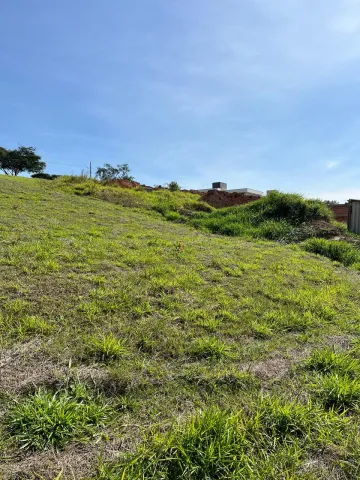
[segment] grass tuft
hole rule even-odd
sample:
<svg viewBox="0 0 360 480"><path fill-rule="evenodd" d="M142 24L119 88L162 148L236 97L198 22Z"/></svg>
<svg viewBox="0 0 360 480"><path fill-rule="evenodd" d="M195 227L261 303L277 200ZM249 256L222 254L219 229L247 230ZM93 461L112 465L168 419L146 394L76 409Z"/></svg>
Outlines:
<svg viewBox="0 0 360 480"><path fill-rule="evenodd" d="M350 353L336 353L334 349L328 347L322 350L315 350L309 358L303 364L305 369L323 374L332 374L347 375L354 378L360 375L360 364L358 359L352 357Z"/></svg>
<svg viewBox="0 0 360 480"><path fill-rule="evenodd" d="M95 397L84 385L77 383L63 390L53 393L40 388L34 395L16 403L10 412L7 419L7 426L10 433L23 450L44 450L50 447L62 449L67 443L75 440L80 441L85 441L93 436L100 427L104 426L110 410L99 397Z"/></svg>
<svg viewBox="0 0 360 480"><path fill-rule="evenodd" d="M111 333L107 335L96 336L92 336L87 339L86 350L86 354L90 357L95 358L101 361L106 362L124 357L129 353L129 349L126 345L125 340L121 340L117 338Z"/></svg>
<svg viewBox="0 0 360 480"><path fill-rule="evenodd" d="M206 337L197 339L191 346L190 349L190 354L194 357L200 359L212 358L217 359L230 355L231 351L230 347L215 337Z"/></svg>
<svg viewBox="0 0 360 480"><path fill-rule="evenodd" d="M147 479L197 479L201 480L210 479L233 478L233 474L238 470L238 464L243 454L243 449L245 440L244 435L240 427L241 422L238 414L229 414L218 409L213 408L189 420L185 426L179 425L170 430L168 434L156 436L150 448L140 449L139 453L132 461L112 467L105 467L100 478L112 480L116 478L130 478L134 480Z"/></svg>
<svg viewBox="0 0 360 480"><path fill-rule="evenodd" d="M357 379L353 379L346 375L341 375L334 373L327 375L319 375L311 385L312 389L316 396L326 408L341 411L355 408L360 406L360 384Z"/></svg>

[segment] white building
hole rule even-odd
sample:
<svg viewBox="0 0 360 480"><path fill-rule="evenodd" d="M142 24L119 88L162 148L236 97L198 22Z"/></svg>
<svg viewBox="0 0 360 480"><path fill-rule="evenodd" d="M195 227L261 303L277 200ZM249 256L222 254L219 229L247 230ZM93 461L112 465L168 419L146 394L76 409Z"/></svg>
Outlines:
<svg viewBox="0 0 360 480"><path fill-rule="evenodd" d="M246 195L254 195L265 196L265 195L262 191L254 190L256 189L244 188L228 190L227 188L227 184L222 182L215 182L212 184L212 188L208 189L201 189L197 191L202 192L207 192L210 190L227 191L225 192L232 193L242 193Z"/></svg>

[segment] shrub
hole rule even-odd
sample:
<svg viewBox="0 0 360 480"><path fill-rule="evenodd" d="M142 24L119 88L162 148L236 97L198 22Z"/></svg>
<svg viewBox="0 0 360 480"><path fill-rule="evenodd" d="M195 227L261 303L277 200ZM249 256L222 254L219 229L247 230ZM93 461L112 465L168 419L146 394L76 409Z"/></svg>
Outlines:
<svg viewBox="0 0 360 480"><path fill-rule="evenodd" d="M80 441L92 437L99 427L105 424L109 411L108 407L98 398L92 395L84 385L77 383L53 394L41 388L33 395L20 402L11 410L6 422L10 432L23 450L44 450L50 447L62 448L68 443L74 440Z"/></svg>
<svg viewBox="0 0 360 480"><path fill-rule="evenodd" d="M97 168L95 176L101 180L99 181L107 181L117 179L122 179L132 181L135 179L130 175L130 168L128 164L117 165L115 166L107 163L102 167Z"/></svg>
<svg viewBox="0 0 360 480"><path fill-rule="evenodd" d="M285 220L293 225L297 225L317 219L329 220L333 218L333 214L326 204L319 200L309 199L304 199L300 194L286 194L278 192L272 192L256 202L245 205L243 208L261 221L268 219L280 221Z"/></svg>
<svg viewBox="0 0 360 480"><path fill-rule="evenodd" d="M272 240L282 240L287 243L294 240L298 241L313 235L314 231L309 225L311 221L318 219L330 221L333 215L327 206L319 200L306 200L302 196L294 194L285 194L277 192L273 192L263 198L248 204L216 210L208 215L200 214L191 219L191 223L198 228L203 228L212 232L226 235L237 236L241 235Z"/></svg>
<svg viewBox="0 0 360 480"><path fill-rule="evenodd" d="M180 189L180 185L175 181L171 181L168 185L168 189L173 192L175 191L179 191Z"/></svg>
<svg viewBox="0 0 360 480"><path fill-rule="evenodd" d="M360 262L360 252L357 248L345 241L334 241L323 239L311 238L302 243L302 248L307 251L313 253L318 254L339 262L346 266L350 266L356 263Z"/></svg>
<svg viewBox="0 0 360 480"><path fill-rule="evenodd" d="M32 175L32 178L43 179L50 180L54 180L58 178L60 176L58 175L51 174L45 173L37 173Z"/></svg>
<svg viewBox="0 0 360 480"><path fill-rule="evenodd" d="M257 230L254 232L254 236L260 238L264 238L268 240L280 240L285 238L290 235L294 228L289 223L284 220L277 221L275 220L266 220L258 226Z"/></svg>

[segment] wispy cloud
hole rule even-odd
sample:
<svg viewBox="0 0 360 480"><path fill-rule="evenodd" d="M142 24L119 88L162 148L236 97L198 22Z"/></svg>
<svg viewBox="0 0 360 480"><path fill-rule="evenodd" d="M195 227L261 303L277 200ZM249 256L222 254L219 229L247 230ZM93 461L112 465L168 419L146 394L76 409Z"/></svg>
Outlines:
<svg viewBox="0 0 360 480"><path fill-rule="evenodd" d="M332 160L327 162L326 161L326 165L327 169L332 169L340 165L341 163L341 161L336 160Z"/></svg>

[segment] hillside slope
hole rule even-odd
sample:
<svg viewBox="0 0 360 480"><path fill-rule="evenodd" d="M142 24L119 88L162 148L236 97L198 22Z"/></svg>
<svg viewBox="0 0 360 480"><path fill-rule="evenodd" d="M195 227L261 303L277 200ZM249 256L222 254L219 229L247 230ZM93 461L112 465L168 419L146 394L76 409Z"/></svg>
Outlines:
<svg viewBox="0 0 360 480"><path fill-rule="evenodd" d="M358 432L360 398L358 337L360 313L359 275L293 247L267 242L247 242L238 238L218 237L164 221L159 213L126 208L89 197L77 197L56 189L51 181L0 177L0 270L1 397L0 478L67 478L127 479L144 478L323 479L358 478L360 467Z"/></svg>

